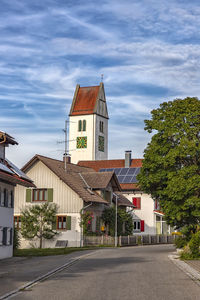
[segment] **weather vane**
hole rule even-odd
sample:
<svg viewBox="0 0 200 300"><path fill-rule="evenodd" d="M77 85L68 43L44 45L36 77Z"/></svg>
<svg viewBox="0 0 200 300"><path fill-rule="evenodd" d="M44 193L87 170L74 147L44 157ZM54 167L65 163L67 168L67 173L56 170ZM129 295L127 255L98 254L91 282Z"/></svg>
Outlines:
<svg viewBox="0 0 200 300"><path fill-rule="evenodd" d="M103 82L103 80L104 74L101 74L101 82Z"/></svg>

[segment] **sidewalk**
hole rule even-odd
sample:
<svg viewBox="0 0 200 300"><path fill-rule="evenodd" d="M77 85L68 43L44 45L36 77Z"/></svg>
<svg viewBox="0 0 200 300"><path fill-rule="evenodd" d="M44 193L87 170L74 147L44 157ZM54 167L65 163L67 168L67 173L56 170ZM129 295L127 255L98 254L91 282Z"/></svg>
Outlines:
<svg viewBox="0 0 200 300"><path fill-rule="evenodd" d="M193 268L200 273L200 260L188 260L183 262L187 263L187 264L191 267Z"/></svg>
<svg viewBox="0 0 200 300"><path fill-rule="evenodd" d="M72 262L77 259L77 260L89 254L94 252L94 250L87 250L85 251L76 252L66 255L49 256L37 257L27 257L29 258L21 257L13 257L8 259L0 260L0 299L4 295L23 286L28 283L35 280L37 278L44 275L53 270L60 267L65 264Z"/></svg>

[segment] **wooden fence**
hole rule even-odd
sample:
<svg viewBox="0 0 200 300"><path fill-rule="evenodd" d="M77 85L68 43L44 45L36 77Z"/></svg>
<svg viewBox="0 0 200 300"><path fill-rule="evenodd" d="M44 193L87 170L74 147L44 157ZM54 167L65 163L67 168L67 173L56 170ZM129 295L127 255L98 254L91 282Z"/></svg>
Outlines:
<svg viewBox="0 0 200 300"><path fill-rule="evenodd" d="M166 244L173 244L176 238L176 235L134 235L132 236L119 236L118 239L118 245L121 246L130 246L145 245ZM114 237L102 235L103 236L84 236L84 246L88 246L95 245L93 246L101 245L110 246L114 246L115 242L115 238Z"/></svg>

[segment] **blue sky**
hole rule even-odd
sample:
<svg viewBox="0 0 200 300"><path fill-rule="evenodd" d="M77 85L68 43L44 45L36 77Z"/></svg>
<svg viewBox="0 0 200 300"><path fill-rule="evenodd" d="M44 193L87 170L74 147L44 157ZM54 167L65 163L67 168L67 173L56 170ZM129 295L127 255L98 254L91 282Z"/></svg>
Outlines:
<svg viewBox="0 0 200 300"><path fill-rule="evenodd" d="M109 123L109 158L123 158L125 150L132 150L134 158L140 158L150 138L148 133L144 132L144 119L150 118L150 111L164 101L179 97L200 96L200 1L168 0L126 0L122 1L114 0L89 1L49 0L1 0L0 19L0 100L1 104L0 123L0 129L9 133L19 142L19 146L10 147L7 151L8 158L21 167L28 160L37 153L60 159L64 151L64 144L56 143L64 139L63 129L65 120L68 115L76 84L83 86L98 85L103 74L110 118Z"/></svg>

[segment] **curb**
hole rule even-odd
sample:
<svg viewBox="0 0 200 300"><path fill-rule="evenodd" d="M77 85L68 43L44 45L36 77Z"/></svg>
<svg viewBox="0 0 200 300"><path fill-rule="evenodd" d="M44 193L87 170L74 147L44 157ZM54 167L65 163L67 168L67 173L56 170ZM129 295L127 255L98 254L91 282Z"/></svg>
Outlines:
<svg viewBox="0 0 200 300"><path fill-rule="evenodd" d="M181 270L188 276L197 284L200 286L200 272L199 272L193 268L183 261L180 260L178 255L168 255L168 258Z"/></svg>
<svg viewBox="0 0 200 300"><path fill-rule="evenodd" d="M92 252L92 253L85 254L76 258L74 258L70 259L67 263L64 264L59 267L52 270L43 275L42 275L31 281L23 285L16 289L1 296L0 295L0 300L9 299L9 297L11 297L29 288L44 280L68 267L72 265L78 261L84 258L94 254L96 252Z"/></svg>

